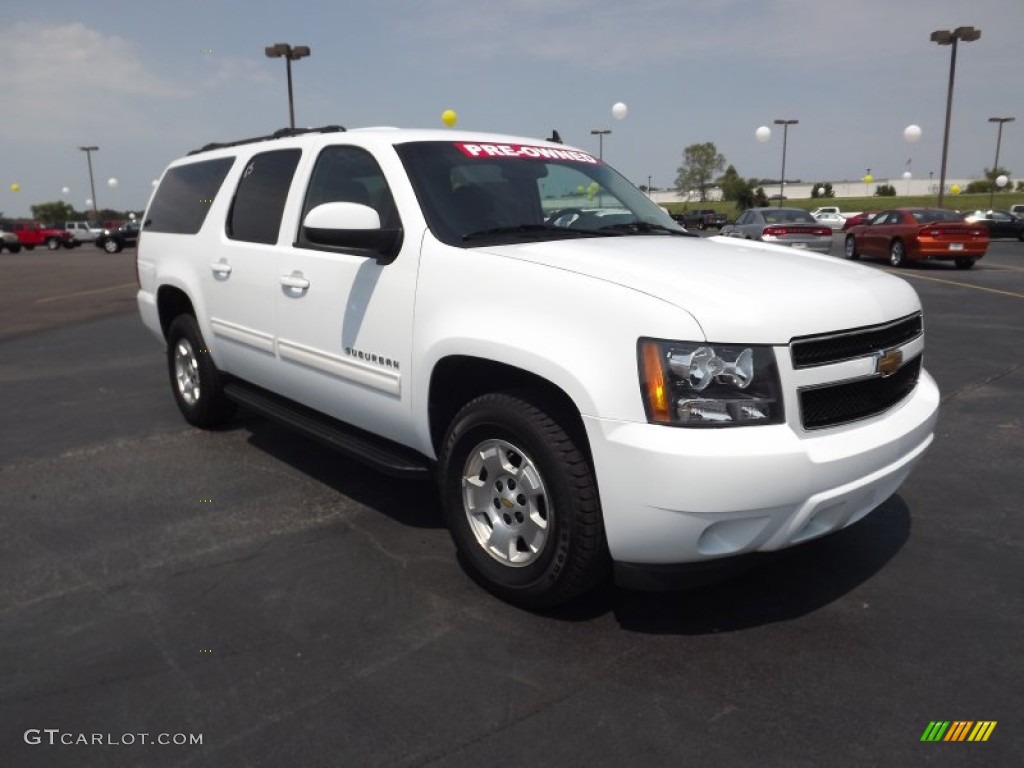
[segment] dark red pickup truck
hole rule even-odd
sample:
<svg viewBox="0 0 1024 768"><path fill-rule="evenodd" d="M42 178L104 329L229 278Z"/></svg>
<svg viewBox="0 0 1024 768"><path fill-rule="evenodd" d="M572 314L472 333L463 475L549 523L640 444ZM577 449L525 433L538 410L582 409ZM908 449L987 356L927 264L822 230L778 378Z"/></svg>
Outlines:
<svg viewBox="0 0 1024 768"><path fill-rule="evenodd" d="M66 230L48 227L38 222L15 222L4 228L17 236L22 246L27 250L31 250L37 246L45 246L51 250L55 250L62 246L70 249L80 244L71 233Z"/></svg>
<svg viewBox="0 0 1024 768"><path fill-rule="evenodd" d="M727 217L711 209L694 209L673 215L672 218L685 227L695 227L701 230L711 227L719 229L727 223Z"/></svg>

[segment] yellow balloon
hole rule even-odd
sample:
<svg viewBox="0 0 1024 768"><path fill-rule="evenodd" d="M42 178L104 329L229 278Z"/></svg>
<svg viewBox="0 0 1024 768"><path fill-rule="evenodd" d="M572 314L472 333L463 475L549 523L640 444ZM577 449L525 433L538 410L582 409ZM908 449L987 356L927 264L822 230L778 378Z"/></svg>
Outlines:
<svg viewBox="0 0 1024 768"><path fill-rule="evenodd" d="M956 195L960 194L962 188L957 184L953 184L950 188L951 194Z"/></svg>
<svg viewBox="0 0 1024 768"><path fill-rule="evenodd" d="M444 125L448 127L453 127L457 121L457 113L451 109L447 109L442 112L441 119Z"/></svg>
<svg viewBox="0 0 1024 768"><path fill-rule="evenodd" d="M18 192L20 189L20 184L16 183L12 183L10 186L11 191L14 192Z"/></svg>
<svg viewBox="0 0 1024 768"><path fill-rule="evenodd" d="M873 180L873 176L869 174L866 174L863 179L866 184L870 184Z"/></svg>

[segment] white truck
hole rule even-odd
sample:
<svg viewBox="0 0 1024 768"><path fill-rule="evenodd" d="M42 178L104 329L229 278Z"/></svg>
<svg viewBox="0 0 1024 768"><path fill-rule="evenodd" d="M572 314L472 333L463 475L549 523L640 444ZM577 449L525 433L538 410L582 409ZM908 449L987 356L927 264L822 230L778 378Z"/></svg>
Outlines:
<svg viewBox="0 0 1024 768"><path fill-rule="evenodd" d="M104 231L103 227L96 223L85 221L64 221L64 229L70 232L78 242L94 242Z"/></svg>
<svg viewBox="0 0 1024 768"><path fill-rule="evenodd" d="M620 584L643 588L670 586L693 569L804 542L853 524L894 494L932 441L940 393L922 365L924 330L919 299L907 282L869 267L760 243L692 236L608 165L585 151L542 140L452 131L324 127L205 147L169 165L148 205L138 246L138 306L145 325L165 344L171 390L186 420L205 429L228 420L241 403L395 476L436 476L443 513L466 568L478 582L505 600L532 607L556 605L592 588L612 567Z"/></svg>

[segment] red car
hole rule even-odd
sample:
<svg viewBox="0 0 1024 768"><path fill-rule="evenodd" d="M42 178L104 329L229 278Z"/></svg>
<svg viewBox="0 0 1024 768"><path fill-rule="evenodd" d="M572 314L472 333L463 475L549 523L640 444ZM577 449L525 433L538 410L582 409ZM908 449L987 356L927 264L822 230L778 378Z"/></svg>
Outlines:
<svg viewBox="0 0 1024 768"><path fill-rule="evenodd" d="M846 218L846 220L842 227L842 231L844 232L848 231L851 227L861 224L869 223L872 218L877 215L878 211L866 211Z"/></svg>
<svg viewBox="0 0 1024 768"><path fill-rule="evenodd" d="M953 260L957 268L968 269L987 252L990 237L984 226L967 222L959 212L944 209L903 208L883 211L875 216L870 223L857 225L849 229L846 236L843 256L848 259L864 258L885 259L893 266L900 267L912 261Z"/></svg>

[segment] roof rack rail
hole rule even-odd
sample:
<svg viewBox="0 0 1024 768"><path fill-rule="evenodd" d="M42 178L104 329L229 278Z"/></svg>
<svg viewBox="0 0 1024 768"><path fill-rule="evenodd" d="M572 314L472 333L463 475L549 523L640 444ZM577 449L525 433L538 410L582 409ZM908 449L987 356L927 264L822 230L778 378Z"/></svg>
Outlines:
<svg viewBox="0 0 1024 768"><path fill-rule="evenodd" d="M200 148L189 152L189 156L213 150L272 140L310 133L329 133L346 131L345 127L338 125L328 125L315 128L282 128L269 135L249 138L228 142L215 142L207 144Z"/></svg>

